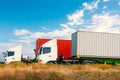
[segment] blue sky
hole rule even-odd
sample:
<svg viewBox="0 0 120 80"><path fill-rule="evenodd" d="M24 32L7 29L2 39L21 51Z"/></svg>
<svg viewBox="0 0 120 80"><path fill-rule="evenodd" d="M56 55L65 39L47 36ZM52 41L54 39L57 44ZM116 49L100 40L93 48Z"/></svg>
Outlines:
<svg viewBox="0 0 120 80"><path fill-rule="evenodd" d="M16 45L21 44L23 45L23 54L28 55L29 55L34 58L34 54L33 50L35 47L35 40L40 37L41 38L56 38L69 39L71 38L71 34L77 30L93 31L98 32L120 33L120 0L0 0L0 37L1 35L0 44L0 53ZM0 56L3 57L2 53Z"/></svg>
<svg viewBox="0 0 120 80"><path fill-rule="evenodd" d="M5 38L0 40L0 41L4 41L8 42L9 41L8 39L15 35L12 34L15 28L16 29L26 29L34 32L39 31L43 31L41 27L49 27L52 31L52 29L61 28L59 27L58 27L60 23L62 23L66 21L66 14L70 14L76 10L78 7L79 9L79 5L82 5L82 2L77 0L59 0L0 0L0 23L1 29L2 34L0 34L1 37L3 33L8 35L2 37ZM9 33L11 34L8 34L7 34L6 31Z"/></svg>

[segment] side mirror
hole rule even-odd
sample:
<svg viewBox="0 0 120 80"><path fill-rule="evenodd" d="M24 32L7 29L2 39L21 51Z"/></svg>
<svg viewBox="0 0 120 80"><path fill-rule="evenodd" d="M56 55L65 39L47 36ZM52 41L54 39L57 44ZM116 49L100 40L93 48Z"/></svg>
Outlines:
<svg viewBox="0 0 120 80"><path fill-rule="evenodd" d="M5 52L2 52L2 54L5 54Z"/></svg>
<svg viewBox="0 0 120 80"><path fill-rule="evenodd" d="M7 54L5 53L7 52L2 52L2 53L4 56L5 58Z"/></svg>

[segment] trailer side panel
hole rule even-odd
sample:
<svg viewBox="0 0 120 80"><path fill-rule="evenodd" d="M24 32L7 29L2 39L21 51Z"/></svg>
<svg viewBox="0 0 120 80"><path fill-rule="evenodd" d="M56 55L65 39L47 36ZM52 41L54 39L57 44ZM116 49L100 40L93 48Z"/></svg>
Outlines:
<svg viewBox="0 0 120 80"><path fill-rule="evenodd" d="M108 58L116 58L120 59L120 34L110 33L93 32L85 31L77 31L77 32L73 34L72 39L72 43L73 47L72 52L72 56L88 57ZM76 50L75 48L76 46Z"/></svg>

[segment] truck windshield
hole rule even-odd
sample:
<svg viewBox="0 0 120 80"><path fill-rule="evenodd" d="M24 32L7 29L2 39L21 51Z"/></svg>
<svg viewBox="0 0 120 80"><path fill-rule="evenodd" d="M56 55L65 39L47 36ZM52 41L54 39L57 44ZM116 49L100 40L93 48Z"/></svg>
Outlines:
<svg viewBox="0 0 120 80"><path fill-rule="evenodd" d="M9 51L8 54L8 56L14 56L14 52L13 51Z"/></svg>
<svg viewBox="0 0 120 80"><path fill-rule="evenodd" d="M44 47L43 50L43 54L50 53L51 52L51 48L49 47Z"/></svg>

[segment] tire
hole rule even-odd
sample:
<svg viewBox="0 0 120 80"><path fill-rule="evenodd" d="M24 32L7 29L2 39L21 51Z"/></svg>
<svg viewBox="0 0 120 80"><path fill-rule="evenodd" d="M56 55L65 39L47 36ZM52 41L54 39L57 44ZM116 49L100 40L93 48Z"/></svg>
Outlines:
<svg viewBox="0 0 120 80"><path fill-rule="evenodd" d="M47 62L47 64L56 64L56 63L52 61L48 61L50 62Z"/></svg>
<svg viewBox="0 0 120 80"><path fill-rule="evenodd" d="M83 60L83 64L93 64L93 62L89 60L85 60L84 62Z"/></svg>

